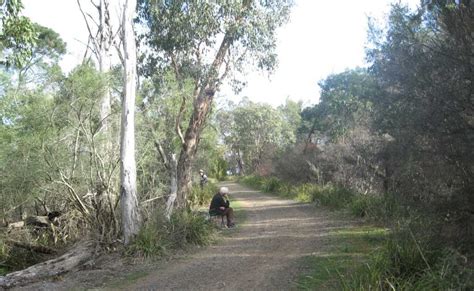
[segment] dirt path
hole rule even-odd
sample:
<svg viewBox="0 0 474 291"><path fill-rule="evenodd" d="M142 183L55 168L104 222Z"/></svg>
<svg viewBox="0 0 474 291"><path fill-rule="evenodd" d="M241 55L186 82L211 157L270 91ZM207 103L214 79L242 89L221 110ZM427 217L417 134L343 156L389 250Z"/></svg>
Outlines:
<svg viewBox="0 0 474 291"><path fill-rule="evenodd" d="M263 194L234 183L228 183L233 199L239 200L246 215L246 222L239 224L238 229L229 235L216 245L209 247L180 259L159 266L147 276L130 285L121 285L122 290L287 290L296 289L295 279L305 271L304 257L313 254L324 254L328 247L328 234L335 229L344 226L347 222L335 220L336 216L325 210L308 205Z"/></svg>

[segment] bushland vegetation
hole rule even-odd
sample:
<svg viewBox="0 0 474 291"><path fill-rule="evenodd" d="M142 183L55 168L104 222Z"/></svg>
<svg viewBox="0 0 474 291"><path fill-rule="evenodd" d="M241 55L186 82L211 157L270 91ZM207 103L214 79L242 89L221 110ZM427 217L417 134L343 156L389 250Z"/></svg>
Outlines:
<svg viewBox="0 0 474 291"><path fill-rule="evenodd" d="M473 45L474 14L472 1L422 1L419 9L412 11L400 4L394 4L384 27L370 23L367 53L368 67L351 69L329 76L320 82L321 98L318 104L304 109L302 103L289 100L277 108L246 99L217 108L214 98L222 83L230 78L238 91L243 80L236 79L251 63L270 72L276 64L276 29L287 21L292 1L218 1L212 5L203 1L140 1L137 6L138 20L144 28L139 36L138 84L135 108L136 178L137 208L141 218L136 236L125 249L126 253L148 257L163 254L186 243L209 243L211 229L192 210L207 202L216 189L211 184L203 190L192 187L198 169L204 168L209 176L221 180L228 174L247 176L243 181L267 191L337 209L348 209L357 216L383 223L389 230L385 247L363 268L342 285L349 289L472 289L474 236L473 190L474 164L474 68ZM6 273L61 254L64 248L85 237L108 251L123 246L123 218L119 211L122 191L120 183L120 115L125 86L123 65L107 66L110 45L122 42L114 36L107 0L97 7L102 22L91 35L92 50L88 50L82 63L66 74L57 63L67 48L57 33L19 16L21 1L7 1L1 6L0 63L0 216L4 226L0 230L0 272Z"/></svg>
<svg viewBox="0 0 474 291"><path fill-rule="evenodd" d="M429 1L413 12L401 4L393 4L386 27L379 27L371 22L367 52L368 68L357 68L329 76L320 82L321 102L300 112L301 122L296 134L297 138L290 146L265 144L269 150L252 173L257 176L247 176L242 181L266 191L335 208L349 209L354 215L385 224L390 230L384 249L378 252L365 268L344 282L345 288L367 290L378 289L419 290L472 289L473 285L474 214L473 183L474 158L472 149L474 144L473 77L474 59L472 54L474 19L474 8L471 1Z"/></svg>
<svg viewBox="0 0 474 291"><path fill-rule="evenodd" d="M58 60L68 51L66 45L55 31L36 24L21 15L22 1L5 0L0 7L0 187L0 273L4 274L62 254L66 248L83 239L91 241L102 250L121 250L146 257L161 254L188 244L207 244L213 230L195 210L208 202L217 189L211 182L202 189L193 187L198 177L198 169L203 168L209 177L218 180L225 179L228 168L225 158L225 147L219 143L216 121L211 114L216 110L214 98L222 83L229 80L233 73L242 72L252 64L270 72L276 65L276 45L275 30L287 21L292 1L213 1L130 1L115 12L109 0L93 2L78 1L78 9L83 14L90 37L83 61L69 72L63 72ZM3 276L0 280L1 287L17 283ZM132 28L137 21L142 28L139 35ZM130 18L135 12L137 19ZM235 84L240 83L234 75Z"/></svg>

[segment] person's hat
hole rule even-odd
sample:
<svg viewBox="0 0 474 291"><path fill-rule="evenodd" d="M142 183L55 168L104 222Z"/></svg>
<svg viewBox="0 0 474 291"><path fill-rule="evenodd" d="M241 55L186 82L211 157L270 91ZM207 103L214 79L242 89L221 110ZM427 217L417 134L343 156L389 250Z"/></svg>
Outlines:
<svg viewBox="0 0 474 291"><path fill-rule="evenodd" d="M204 172L201 168L199 171L200 172Z"/></svg>
<svg viewBox="0 0 474 291"><path fill-rule="evenodd" d="M222 187L219 189L219 193L224 194L228 194L229 193L229 189L226 187Z"/></svg>

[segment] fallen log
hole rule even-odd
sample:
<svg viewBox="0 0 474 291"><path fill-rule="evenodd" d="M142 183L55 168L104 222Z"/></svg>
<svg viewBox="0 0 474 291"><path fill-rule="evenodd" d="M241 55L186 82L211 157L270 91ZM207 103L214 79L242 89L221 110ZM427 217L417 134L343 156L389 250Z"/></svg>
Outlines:
<svg viewBox="0 0 474 291"><path fill-rule="evenodd" d="M78 244L71 250L58 258L43 262L32 266L23 270L10 273L5 276L0 276L0 287L7 288L23 285L47 278L59 275L70 271L80 266L89 260L93 255L94 251L93 247L94 243L85 241Z"/></svg>
<svg viewBox="0 0 474 291"><path fill-rule="evenodd" d="M55 249L44 246L39 245L35 245L27 243L9 239L5 241L6 243L14 246L17 247L30 250L35 252L47 254L55 254L57 251Z"/></svg>

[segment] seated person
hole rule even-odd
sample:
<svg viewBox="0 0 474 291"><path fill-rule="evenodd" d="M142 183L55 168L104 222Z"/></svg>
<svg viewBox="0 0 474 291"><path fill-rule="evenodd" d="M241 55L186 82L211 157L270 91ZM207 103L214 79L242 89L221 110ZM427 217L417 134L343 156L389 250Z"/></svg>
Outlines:
<svg viewBox="0 0 474 291"><path fill-rule="evenodd" d="M221 216L226 216L227 220L227 227L231 227L235 226L234 221L233 223L234 217L233 210L230 206L229 207L230 203L228 199L229 189L226 187L221 187L218 192L212 199L210 206L209 213L212 216L220 215Z"/></svg>
<svg viewBox="0 0 474 291"><path fill-rule="evenodd" d="M208 177L207 176L202 169L199 170L200 178L200 183L201 189L206 185L208 181Z"/></svg>

